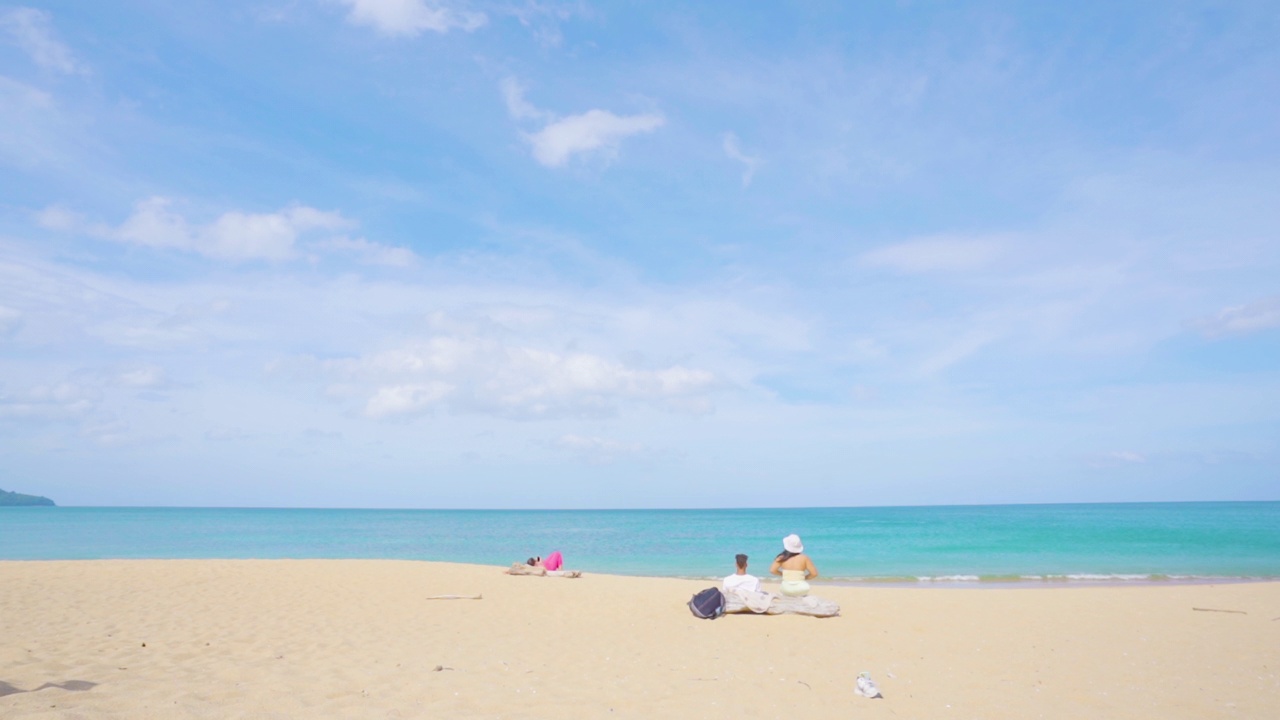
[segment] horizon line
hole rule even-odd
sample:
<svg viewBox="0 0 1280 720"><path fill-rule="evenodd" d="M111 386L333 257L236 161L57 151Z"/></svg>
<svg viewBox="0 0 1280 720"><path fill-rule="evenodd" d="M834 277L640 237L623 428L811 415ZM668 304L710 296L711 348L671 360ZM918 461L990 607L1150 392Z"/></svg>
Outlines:
<svg viewBox="0 0 1280 720"><path fill-rule="evenodd" d="M1033 507L1099 505L1149 505L1251 503L1277 503L1280 499L1228 500L1152 500L1033 502L1009 503L962 503L898 505L754 506L686 507L573 507L551 508L485 507L349 507L327 506L186 505L82 505L22 506L27 507L95 509L283 510L382 511L477 512L634 512L638 511L679 512L751 510L815 510L882 509L955 508L993 507Z"/></svg>

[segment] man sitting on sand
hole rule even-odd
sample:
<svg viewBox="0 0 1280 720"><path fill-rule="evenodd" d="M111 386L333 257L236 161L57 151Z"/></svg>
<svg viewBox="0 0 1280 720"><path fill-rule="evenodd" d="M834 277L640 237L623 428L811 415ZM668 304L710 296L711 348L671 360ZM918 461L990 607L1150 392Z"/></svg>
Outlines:
<svg viewBox="0 0 1280 720"><path fill-rule="evenodd" d="M726 591L738 589L754 592L759 592L761 588L760 579L747 573L748 555L738 553L735 557L736 563L736 572L726 577L723 582L723 587Z"/></svg>

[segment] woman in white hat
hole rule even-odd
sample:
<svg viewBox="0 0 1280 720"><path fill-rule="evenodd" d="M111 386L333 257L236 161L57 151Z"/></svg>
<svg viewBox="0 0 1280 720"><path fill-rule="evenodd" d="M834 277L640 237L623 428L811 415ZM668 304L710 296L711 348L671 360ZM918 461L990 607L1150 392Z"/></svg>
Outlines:
<svg viewBox="0 0 1280 720"><path fill-rule="evenodd" d="M791 534L783 539L784 550L774 560L770 569L771 574L783 576L780 591L784 595L796 597L806 596L810 588L808 581L818 576L818 572L812 561L804 552L804 548L799 535Z"/></svg>

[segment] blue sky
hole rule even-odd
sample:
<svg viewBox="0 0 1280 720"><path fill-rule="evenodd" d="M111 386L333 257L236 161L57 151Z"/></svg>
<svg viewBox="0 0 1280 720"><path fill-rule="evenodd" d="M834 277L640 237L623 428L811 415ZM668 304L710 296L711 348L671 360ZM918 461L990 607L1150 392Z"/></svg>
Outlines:
<svg viewBox="0 0 1280 720"><path fill-rule="evenodd" d="M372 507L631 507L856 505L1280 498L1280 15L1271 3L750 3L436 2L432 0L276 0L164 3L127 0L0 5L0 486L73 504Z"/></svg>

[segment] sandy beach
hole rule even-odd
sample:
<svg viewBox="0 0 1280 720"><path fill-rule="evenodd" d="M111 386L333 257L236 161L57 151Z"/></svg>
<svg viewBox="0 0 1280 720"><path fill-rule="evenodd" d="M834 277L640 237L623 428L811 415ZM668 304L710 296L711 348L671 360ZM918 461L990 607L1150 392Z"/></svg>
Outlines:
<svg viewBox="0 0 1280 720"><path fill-rule="evenodd" d="M683 603L707 581L591 575L570 579L507 576L497 567L402 561L278 561L135 561L0 562L0 716L7 718L731 718L1274 718L1280 709L1280 583L1168 586L939 589L817 586L815 594L838 601L844 610L838 618L736 615L713 621L693 619ZM852 692L858 672L870 671L885 697L870 701ZM477 595L483 599L427 599L434 595Z"/></svg>

